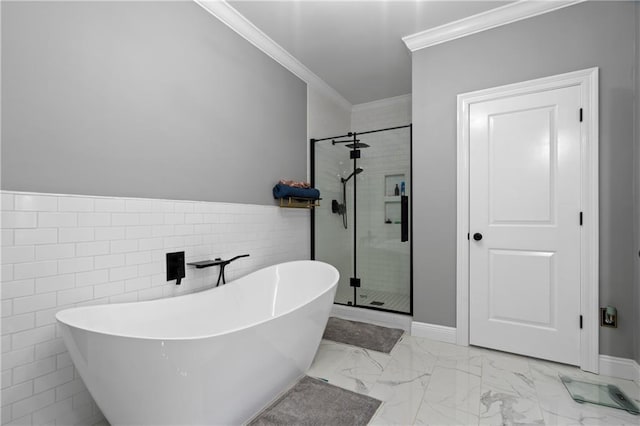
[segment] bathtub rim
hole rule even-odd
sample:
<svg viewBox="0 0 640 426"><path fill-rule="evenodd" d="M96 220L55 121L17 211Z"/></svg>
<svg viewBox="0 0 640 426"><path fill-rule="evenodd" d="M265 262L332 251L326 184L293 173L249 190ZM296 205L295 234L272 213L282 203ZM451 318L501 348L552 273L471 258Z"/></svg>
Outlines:
<svg viewBox="0 0 640 426"><path fill-rule="evenodd" d="M112 307L137 304L143 305L164 300L175 300L183 298L195 297L215 290L219 287L215 287L182 295L142 301L116 303L66 308L55 313L56 322L63 326L100 335L121 338L132 339L144 341L158 341L162 342L167 341L177 342L182 341L191 341L223 336L252 328L268 322L276 318L283 317L293 312L301 307L314 302L336 288L339 282L340 275L338 270L332 265L325 262L314 260L298 260L279 263L261 268L230 282L224 285L231 285L236 281L244 278L263 270L281 265L312 262L322 264L328 266L331 271L335 273L335 280L333 284L307 301L304 305L300 305L274 316L270 316L256 322L240 327L231 328L218 333L189 336L171 337L154 337L107 332L85 327L81 327L73 324L60 318L61 315L68 311L82 311L89 310L101 307Z"/></svg>

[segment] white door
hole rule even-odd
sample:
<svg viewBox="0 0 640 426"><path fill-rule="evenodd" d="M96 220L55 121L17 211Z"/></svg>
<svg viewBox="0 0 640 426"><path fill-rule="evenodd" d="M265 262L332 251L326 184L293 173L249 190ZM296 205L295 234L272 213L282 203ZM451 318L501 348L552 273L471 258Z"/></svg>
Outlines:
<svg viewBox="0 0 640 426"><path fill-rule="evenodd" d="M580 364L580 175L580 145L581 135L579 87L575 86L508 97L472 104L470 108L469 163L470 172L469 224L470 228L469 275L469 340L470 344L576 365Z"/></svg>

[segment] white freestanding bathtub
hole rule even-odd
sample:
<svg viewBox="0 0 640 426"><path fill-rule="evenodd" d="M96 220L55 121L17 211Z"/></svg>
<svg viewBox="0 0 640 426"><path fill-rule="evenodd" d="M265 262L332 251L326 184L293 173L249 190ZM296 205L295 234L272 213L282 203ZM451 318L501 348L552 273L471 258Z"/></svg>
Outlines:
<svg viewBox="0 0 640 426"><path fill-rule="evenodd" d="M66 346L77 369L101 410L111 424L231 425L244 423L289 386L308 369L318 348L333 302L339 275L335 267L318 261L297 261L267 267L220 287L179 297L151 301L75 308L62 311L57 314Z"/></svg>

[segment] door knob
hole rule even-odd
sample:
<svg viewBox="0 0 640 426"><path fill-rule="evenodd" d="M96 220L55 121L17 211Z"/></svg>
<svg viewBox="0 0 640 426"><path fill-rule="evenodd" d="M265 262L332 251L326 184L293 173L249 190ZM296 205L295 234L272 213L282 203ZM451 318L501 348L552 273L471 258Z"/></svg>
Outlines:
<svg viewBox="0 0 640 426"><path fill-rule="evenodd" d="M474 233L473 238L475 241L479 241L482 240L483 236L481 233Z"/></svg>

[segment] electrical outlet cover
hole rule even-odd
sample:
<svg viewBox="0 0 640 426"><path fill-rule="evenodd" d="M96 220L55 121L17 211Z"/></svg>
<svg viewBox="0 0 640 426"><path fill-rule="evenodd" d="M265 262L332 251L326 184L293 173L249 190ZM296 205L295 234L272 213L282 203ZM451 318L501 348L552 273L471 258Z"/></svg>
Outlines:
<svg viewBox="0 0 640 426"><path fill-rule="evenodd" d="M617 328L617 315L613 317L613 321L611 322L607 322L606 319L606 308L600 308L600 325L603 327Z"/></svg>

